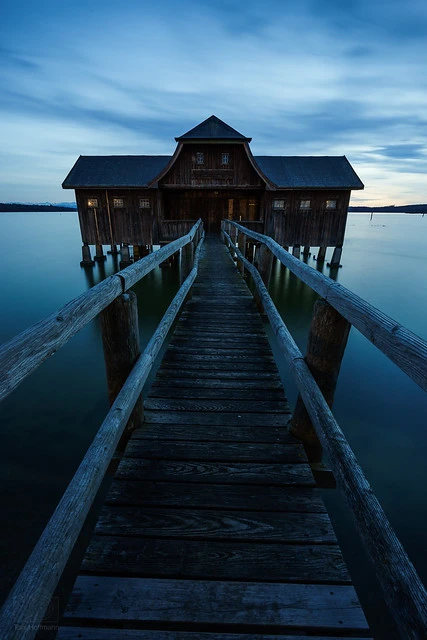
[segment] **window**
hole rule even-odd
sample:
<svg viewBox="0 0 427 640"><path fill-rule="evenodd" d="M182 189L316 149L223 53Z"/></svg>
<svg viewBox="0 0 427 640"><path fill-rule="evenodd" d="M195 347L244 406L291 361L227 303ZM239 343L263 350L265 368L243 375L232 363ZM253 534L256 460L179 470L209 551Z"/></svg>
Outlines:
<svg viewBox="0 0 427 640"><path fill-rule="evenodd" d="M336 209L337 205L337 201L335 200L327 200L326 203L326 209Z"/></svg>
<svg viewBox="0 0 427 640"><path fill-rule="evenodd" d="M139 208L151 208L151 200L148 198L140 198L139 201Z"/></svg>
<svg viewBox="0 0 427 640"><path fill-rule="evenodd" d="M113 198L113 207L116 208L123 208L124 206L124 199L122 198Z"/></svg>
<svg viewBox="0 0 427 640"><path fill-rule="evenodd" d="M204 164L204 153L202 152L196 152L196 164L200 165Z"/></svg>
<svg viewBox="0 0 427 640"><path fill-rule="evenodd" d="M90 208L94 208L98 207L98 199L96 198L89 198L87 202L87 206Z"/></svg>
<svg viewBox="0 0 427 640"><path fill-rule="evenodd" d="M281 210L285 209L285 200L283 199L273 200L273 208L276 209L281 209Z"/></svg>
<svg viewBox="0 0 427 640"><path fill-rule="evenodd" d="M225 153L221 153L221 165L228 165L229 163L229 153L227 152Z"/></svg>
<svg viewBox="0 0 427 640"><path fill-rule="evenodd" d="M306 210L310 209L311 205L311 201L309 200L301 200L300 203L300 209L305 210Z"/></svg>

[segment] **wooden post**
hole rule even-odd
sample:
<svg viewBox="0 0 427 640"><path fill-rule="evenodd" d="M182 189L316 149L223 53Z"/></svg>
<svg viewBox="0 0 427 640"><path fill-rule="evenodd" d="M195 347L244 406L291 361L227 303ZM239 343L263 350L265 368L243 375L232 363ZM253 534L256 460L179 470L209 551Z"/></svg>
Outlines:
<svg viewBox="0 0 427 640"><path fill-rule="evenodd" d="M106 252L109 254L114 255L114 256L118 254L117 245L113 244L110 245L110 250Z"/></svg>
<svg viewBox="0 0 427 640"><path fill-rule="evenodd" d="M82 260L79 264L84 267L89 266L94 266L95 262L92 259L89 245L85 242L82 247Z"/></svg>
<svg viewBox="0 0 427 640"><path fill-rule="evenodd" d="M139 260L141 256L140 257L140 252L139 245L133 245L133 255L134 261Z"/></svg>
<svg viewBox="0 0 427 640"><path fill-rule="evenodd" d="M244 257L246 257L247 242L247 238L245 234L241 232L240 231L237 238L238 248ZM244 263L238 260L238 267L240 271L243 277L245 272Z"/></svg>
<svg viewBox="0 0 427 640"><path fill-rule="evenodd" d="M273 262L273 255L266 245L262 244L256 249L256 257L258 261L257 267L263 281L268 290L268 288L272 270Z"/></svg>
<svg viewBox="0 0 427 640"><path fill-rule="evenodd" d="M194 261L194 242L190 242L181 249L181 261L180 280L180 284L182 284L189 274L193 267Z"/></svg>
<svg viewBox="0 0 427 640"><path fill-rule="evenodd" d="M310 252L310 246L308 245L304 245L303 254L304 257L308 257Z"/></svg>
<svg viewBox="0 0 427 640"><path fill-rule="evenodd" d="M349 333L351 324L322 298L315 303L305 359L329 407L332 407L337 380ZM304 442L310 462L317 462L321 460L322 449L303 402L299 394L290 424L290 432Z"/></svg>
<svg viewBox="0 0 427 640"><path fill-rule="evenodd" d="M132 263L129 252L129 247L127 244L123 244L121 252L121 258L119 265L120 269L122 269L126 267L131 265Z"/></svg>
<svg viewBox="0 0 427 640"><path fill-rule="evenodd" d="M300 258L300 245L294 245L293 248L292 255L297 258Z"/></svg>
<svg viewBox="0 0 427 640"><path fill-rule="evenodd" d="M150 251L150 246L148 245L139 245L139 253L141 258L145 257L145 256L149 255Z"/></svg>
<svg viewBox="0 0 427 640"><path fill-rule="evenodd" d="M106 260L106 256L103 252L103 246L100 244L96 244L96 255L94 256L94 260L98 262L102 262Z"/></svg>
<svg viewBox="0 0 427 640"><path fill-rule="evenodd" d="M317 261L320 262L324 262L326 255L327 247L325 246L320 246L318 252L317 257Z"/></svg>
<svg viewBox="0 0 427 640"><path fill-rule="evenodd" d="M340 261L342 253L342 245L340 246L336 246L334 250L332 258L330 264L331 267L336 267L340 266Z"/></svg>
<svg viewBox="0 0 427 640"><path fill-rule="evenodd" d="M137 297L134 292L130 291L116 298L110 305L100 313L103 346L107 377L109 404L112 405L128 376L140 354L139 333L137 303ZM143 401L141 395L136 403L123 434L119 449L128 438L131 432L143 422Z"/></svg>

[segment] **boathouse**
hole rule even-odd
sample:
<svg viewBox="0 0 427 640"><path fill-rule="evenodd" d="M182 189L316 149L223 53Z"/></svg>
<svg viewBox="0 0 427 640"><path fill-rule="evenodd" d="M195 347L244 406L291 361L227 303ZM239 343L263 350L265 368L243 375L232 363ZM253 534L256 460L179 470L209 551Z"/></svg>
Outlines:
<svg viewBox="0 0 427 640"><path fill-rule="evenodd" d="M324 259L327 247L335 247L334 260L338 264L344 237L351 190L365 188L345 156L253 156L250 147L250 139L213 115L186 133L175 138L177 145L173 155L97 156L80 156L63 183L63 189L75 189L83 246L83 264L91 263L90 245L96 245L96 259L104 259L102 245L111 245L113 253L120 244L125 250L125 264L130 259L127 247L134 246L134 257L149 251L153 244L165 244L187 233L196 220L201 218L208 233L219 233L222 218L237 221L252 229L271 236L285 248L293 247L293 254L298 256L302 245L308 254L309 247L318 247L318 259Z"/></svg>

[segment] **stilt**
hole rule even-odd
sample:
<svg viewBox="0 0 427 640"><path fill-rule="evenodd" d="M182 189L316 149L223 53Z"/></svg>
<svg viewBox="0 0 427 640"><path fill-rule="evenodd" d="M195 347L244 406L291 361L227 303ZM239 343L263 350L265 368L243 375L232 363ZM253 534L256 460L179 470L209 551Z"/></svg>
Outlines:
<svg viewBox="0 0 427 640"><path fill-rule="evenodd" d="M134 261L139 260L141 256L140 254L140 250L139 245L133 245L133 255Z"/></svg>
<svg viewBox="0 0 427 640"><path fill-rule="evenodd" d="M122 258L119 264L120 269L122 269L132 264L132 261L130 257L129 250L129 246L125 244L123 244L121 252L121 256Z"/></svg>
<svg viewBox="0 0 427 640"><path fill-rule="evenodd" d="M283 248L287 251L289 251L289 246L288 245L284 245Z"/></svg>
<svg viewBox="0 0 427 640"><path fill-rule="evenodd" d="M111 244L110 246L110 250L107 251L107 254L115 255L119 254L118 253L117 245Z"/></svg>
<svg viewBox="0 0 427 640"><path fill-rule="evenodd" d="M303 254L303 256L308 257L310 252L310 246L308 245L304 245Z"/></svg>
<svg viewBox="0 0 427 640"><path fill-rule="evenodd" d="M140 258L142 258L150 254L150 245L140 245L139 248Z"/></svg>
<svg viewBox="0 0 427 640"><path fill-rule="evenodd" d="M292 255L297 258L300 258L300 245L294 245L293 248Z"/></svg>
<svg viewBox="0 0 427 640"><path fill-rule="evenodd" d="M332 259L330 263L331 268L332 267L339 267L340 265L340 261L342 253L342 246L336 246L333 253Z"/></svg>
<svg viewBox="0 0 427 640"><path fill-rule="evenodd" d="M102 262L106 260L106 256L103 252L103 246L100 244L96 244L96 253L94 257L94 260L97 262Z"/></svg>
<svg viewBox="0 0 427 640"><path fill-rule="evenodd" d="M324 262L326 255L327 247L325 246L321 246L318 251L317 260L319 262Z"/></svg>
<svg viewBox="0 0 427 640"><path fill-rule="evenodd" d="M82 247L82 260L79 264L84 267L89 266L94 266L95 262L92 259L89 245L85 242Z"/></svg>

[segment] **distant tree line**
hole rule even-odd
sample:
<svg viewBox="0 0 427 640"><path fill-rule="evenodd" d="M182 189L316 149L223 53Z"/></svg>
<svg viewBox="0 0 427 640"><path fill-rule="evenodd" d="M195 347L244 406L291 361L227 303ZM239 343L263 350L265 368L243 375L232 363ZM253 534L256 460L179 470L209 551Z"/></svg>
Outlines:
<svg viewBox="0 0 427 640"><path fill-rule="evenodd" d="M76 210L76 207L72 207L52 205L44 205L12 203L0 203L0 212L29 212L52 211L52 212L59 211L72 211Z"/></svg>
<svg viewBox="0 0 427 640"><path fill-rule="evenodd" d="M415 204L413 205L406 205L398 206L392 205L381 207L355 206L350 206L348 210L351 212L387 212L410 213L427 213L427 204Z"/></svg>

